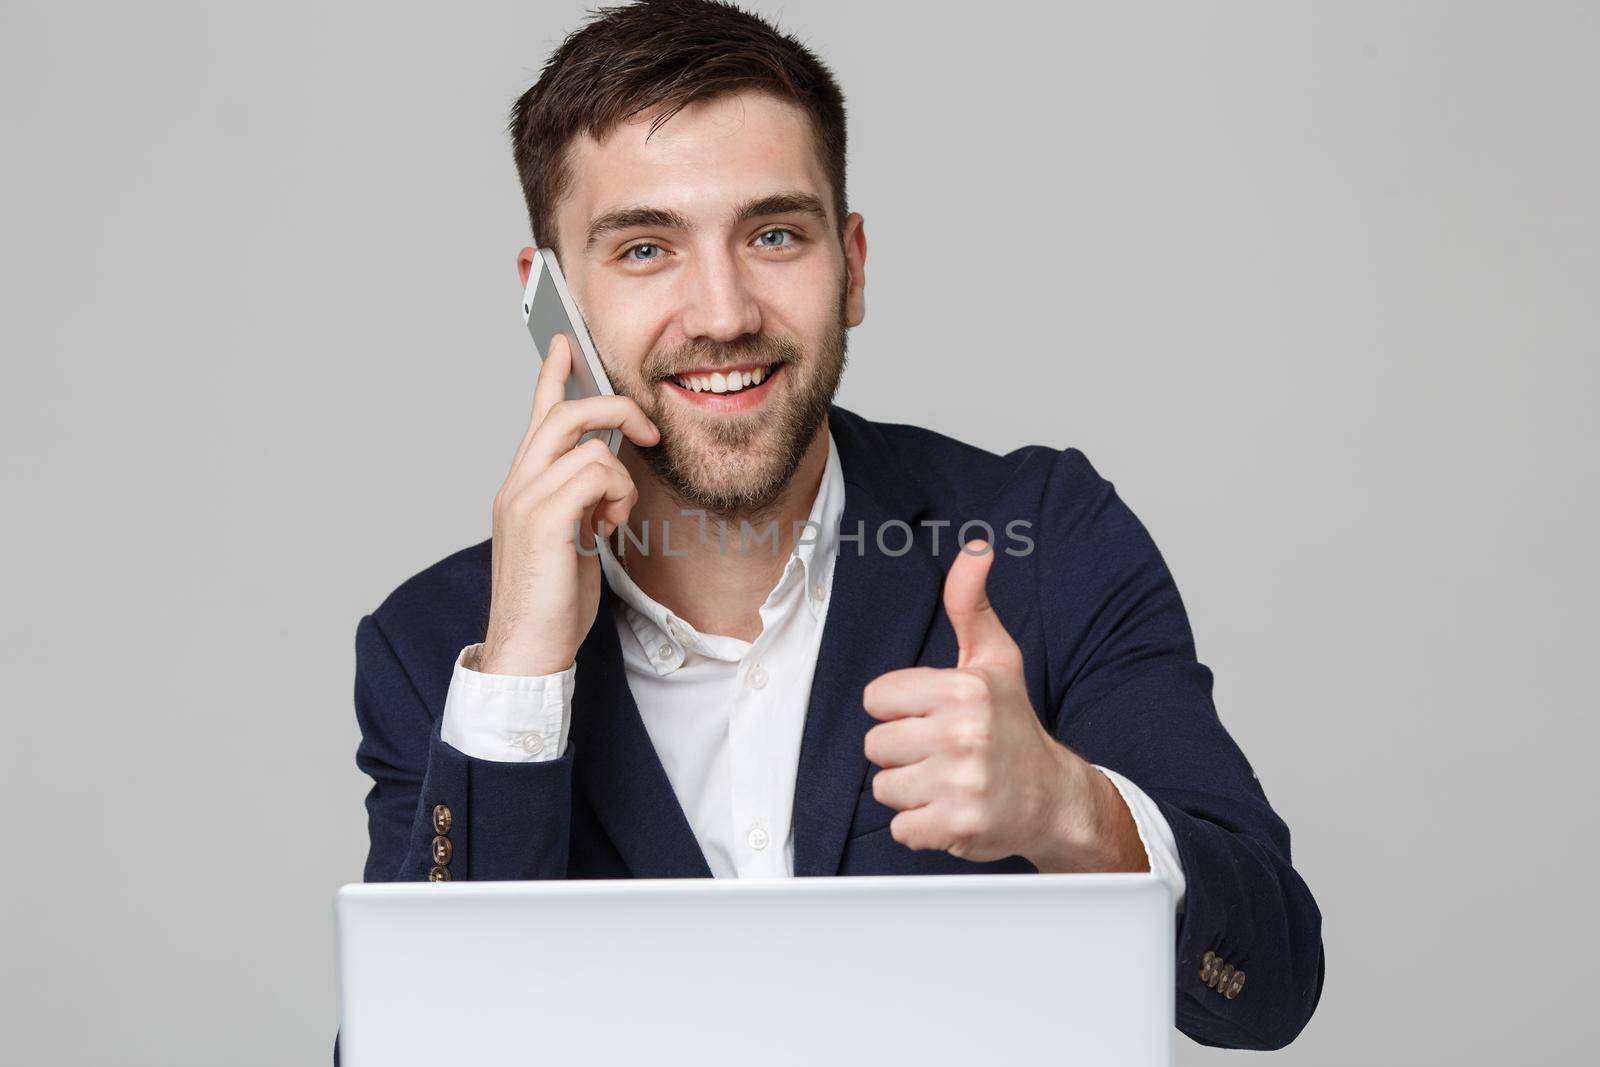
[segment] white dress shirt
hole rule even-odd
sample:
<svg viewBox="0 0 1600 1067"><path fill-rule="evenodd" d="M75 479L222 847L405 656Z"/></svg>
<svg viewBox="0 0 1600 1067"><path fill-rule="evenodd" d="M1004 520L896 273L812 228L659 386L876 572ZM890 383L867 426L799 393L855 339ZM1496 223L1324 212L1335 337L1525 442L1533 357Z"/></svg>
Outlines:
<svg viewBox="0 0 1600 1067"><path fill-rule="evenodd" d="M808 521L777 583L759 609L764 628L753 642L698 631L640 590L606 540L599 541L602 570L618 601L615 616L628 682L653 745L715 877L784 877L793 875L793 805L801 739L831 593L845 491L844 479L831 433L825 469ZM442 740L469 756L502 763L558 759L566 748L577 662L558 674L528 677L485 674L474 669L483 645L465 647L456 660L443 714ZM1185 883L1171 828L1152 800L1124 776L1100 766L1129 806L1152 871L1170 883L1181 912ZM699 529L687 523L670 534L679 547Z"/></svg>

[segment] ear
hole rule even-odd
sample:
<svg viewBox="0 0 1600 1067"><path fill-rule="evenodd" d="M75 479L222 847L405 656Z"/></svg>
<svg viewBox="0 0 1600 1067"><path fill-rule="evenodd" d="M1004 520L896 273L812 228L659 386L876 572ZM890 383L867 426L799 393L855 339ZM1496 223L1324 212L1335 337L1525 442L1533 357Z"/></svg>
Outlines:
<svg viewBox="0 0 1600 1067"><path fill-rule="evenodd" d="M843 238L843 247L848 283L845 301L845 320L848 327L858 326L864 319L866 311L864 292L865 282L865 264L867 249L863 216L859 213L851 213L846 220Z"/></svg>
<svg viewBox="0 0 1600 1067"><path fill-rule="evenodd" d="M531 247L523 247L517 258L518 269L522 287L526 288L531 271L531 264L536 250Z"/></svg>

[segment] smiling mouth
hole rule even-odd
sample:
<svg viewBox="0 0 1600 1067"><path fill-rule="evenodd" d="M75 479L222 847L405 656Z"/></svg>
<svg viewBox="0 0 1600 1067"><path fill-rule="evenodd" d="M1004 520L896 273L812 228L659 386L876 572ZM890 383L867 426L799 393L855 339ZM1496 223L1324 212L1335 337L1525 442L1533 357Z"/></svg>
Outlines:
<svg viewBox="0 0 1600 1067"><path fill-rule="evenodd" d="M761 365L751 365L714 371L694 371L668 376L666 380L691 393L735 394L757 387L774 374L780 366L780 361Z"/></svg>

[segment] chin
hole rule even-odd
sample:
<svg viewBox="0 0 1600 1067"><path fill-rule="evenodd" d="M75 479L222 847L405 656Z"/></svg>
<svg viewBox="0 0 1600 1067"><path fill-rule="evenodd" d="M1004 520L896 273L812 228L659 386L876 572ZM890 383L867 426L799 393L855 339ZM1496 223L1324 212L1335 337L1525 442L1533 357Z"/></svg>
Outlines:
<svg viewBox="0 0 1600 1067"><path fill-rule="evenodd" d="M690 440L680 440L660 458L666 462L660 473L666 485L690 507L703 508L712 514L725 516L756 511L771 505L781 492L793 470L787 469L786 456L776 449L768 434L759 434L742 444L728 444L700 434L692 434Z"/></svg>

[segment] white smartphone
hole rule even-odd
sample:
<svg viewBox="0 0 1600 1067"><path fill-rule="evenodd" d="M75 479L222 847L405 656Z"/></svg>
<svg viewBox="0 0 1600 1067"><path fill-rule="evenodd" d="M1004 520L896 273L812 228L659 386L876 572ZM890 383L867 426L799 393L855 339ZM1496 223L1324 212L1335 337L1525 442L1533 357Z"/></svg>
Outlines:
<svg viewBox="0 0 1600 1067"><path fill-rule="evenodd" d="M547 356L549 344L557 334L565 334L573 357L571 369L565 385L565 398L570 399L615 395L552 249L546 247L535 250L522 305L526 324L541 361ZM594 437L605 439L611 452L617 454L623 434L619 428L590 430L580 437L580 443Z"/></svg>

